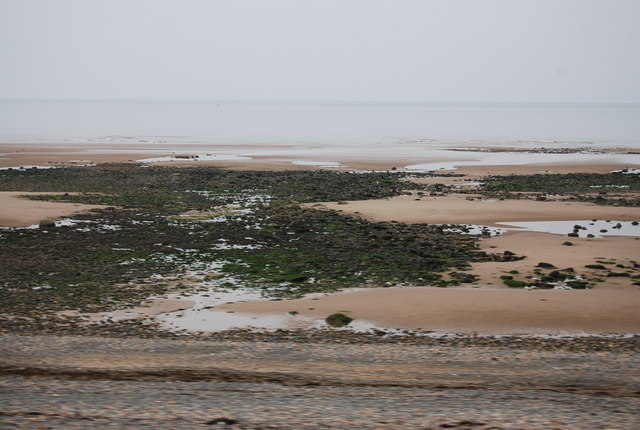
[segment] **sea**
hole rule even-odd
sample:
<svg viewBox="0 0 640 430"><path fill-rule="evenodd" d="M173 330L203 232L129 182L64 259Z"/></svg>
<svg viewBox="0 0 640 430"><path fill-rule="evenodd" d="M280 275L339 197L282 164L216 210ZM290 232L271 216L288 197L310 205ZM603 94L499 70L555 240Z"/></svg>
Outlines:
<svg viewBox="0 0 640 430"><path fill-rule="evenodd" d="M54 144L58 142L147 142L274 145L279 144L373 144L416 143L423 145L461 144L466 145L501 144L518 146L549 145L640 148L640 104L552 104L464 103L376 102L321 101L240 101L58 100L0 100L0 142L29 142Z"/></svg>

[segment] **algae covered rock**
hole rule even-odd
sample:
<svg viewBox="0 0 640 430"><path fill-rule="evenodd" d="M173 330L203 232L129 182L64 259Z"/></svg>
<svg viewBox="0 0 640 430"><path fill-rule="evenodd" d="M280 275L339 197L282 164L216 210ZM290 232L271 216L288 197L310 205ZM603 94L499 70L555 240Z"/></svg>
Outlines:
<svg viewBox="0 0 640 430"><path fill-rule="evenodd" d="M39 228L44 229L52 228L56 226L55 221L50 219L45 219L39 223Z"/></svg>
<svg viewBox="0 0 640 430"><path fill-rule="evenodd" d="M342 313L334 313L326 318L325 321L329 326L334 327L343 327L347 325L353 321L354 319Z"/></svg>

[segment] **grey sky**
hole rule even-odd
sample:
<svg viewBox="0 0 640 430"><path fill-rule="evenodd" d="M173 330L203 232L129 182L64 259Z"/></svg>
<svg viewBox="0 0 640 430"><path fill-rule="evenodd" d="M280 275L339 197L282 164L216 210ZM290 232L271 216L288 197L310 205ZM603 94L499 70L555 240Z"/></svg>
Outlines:
<svg viewBox="0 0 640 430"><path fill-rule="evenodd" d="M640 0L100 0L0 0L0 98L58 98L362 100L560 102L640 102Z"/></svg>

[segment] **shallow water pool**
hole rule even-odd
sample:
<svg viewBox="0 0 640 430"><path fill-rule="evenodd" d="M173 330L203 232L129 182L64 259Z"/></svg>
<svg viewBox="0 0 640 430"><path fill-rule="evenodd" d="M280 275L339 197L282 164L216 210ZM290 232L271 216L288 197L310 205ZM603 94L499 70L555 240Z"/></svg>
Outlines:
<svg viewBox="0 0 640 430"><path fill-rule="evenodd" d="M514 227L518 230L533 231L564 235L574 232L575 226L581 226L576 232L579 237L586 238L590 234L597 238L605 236L640 236L640 225L635 222L628 221L606 220L570 220L566 221L542 221L520 222L503 222L495 223L509 227Z"/></svg>

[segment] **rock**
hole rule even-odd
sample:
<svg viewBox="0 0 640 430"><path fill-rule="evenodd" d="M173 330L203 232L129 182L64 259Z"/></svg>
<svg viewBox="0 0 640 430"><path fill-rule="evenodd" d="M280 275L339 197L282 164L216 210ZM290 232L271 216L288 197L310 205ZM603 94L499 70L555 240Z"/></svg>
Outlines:
<svg viewBox="0 0 640 430"><path fill-rule="evenodd" d="M566 284L570 287L574 289L585 289L588 287L588 283L584 281L578 280L570 280L572 281L567 281Z"/></svg>
<svg viewBox="0 0 640 430"><path fill-rule="evenodd" d="M553 270L555 271L550 272L547 276L551 279L555 281L560 280L564 280L568 276L561 273L557 270Z"/></svg>
<svg viewBox="0 0 640 430"><path fill-rule="evenodd" d="M557 269L555 268L557 267L552 264L545 262L539 262L537 266L536 267L551 269Z"/></svg>
<svg viewBox="0 0 640 430"><path fill-rule="evenodd" d="M342 327L350 324L354 319L342 313L336 313L326 317L325 321L329 326L334 327Z"/></svg>
<svg viewBox="0 0 640 430"><path fill-rule="evenodd" d="M219 417L221 418L216 418L212 420L205 422L205 425L216 425L218 424L233 425L238 423L238 420L226 418L224 417Z"/></svg>
<svg viewBox="0 0 640 430"><path fill-rule="evenodd" d="M50 228L55 227L55 221L53 220L44 220L39 223L39 227L42 229Z"/></svg>
<svg viewBox="0 0 640 430"><path fill-rule="evenodd" d="M507 286L515 288L522 288L526 286L527 284L526 282L517 280L509 279L504 279L503 281Z"/></svg>
<svg viewBox="0 0 640 430"><path fill-rule="evenodd" d="M453 272L449 273L449 275L456 280L463 283L471 283L475 282L476 278L475 274L460 272Z"/></svg>
<svg viewBox="0 0 640 430"><path fill-rule="evenodd" d="M567 246L573 246L573 243L569 241L566 241L562 243L562 245Z"/></svg>

